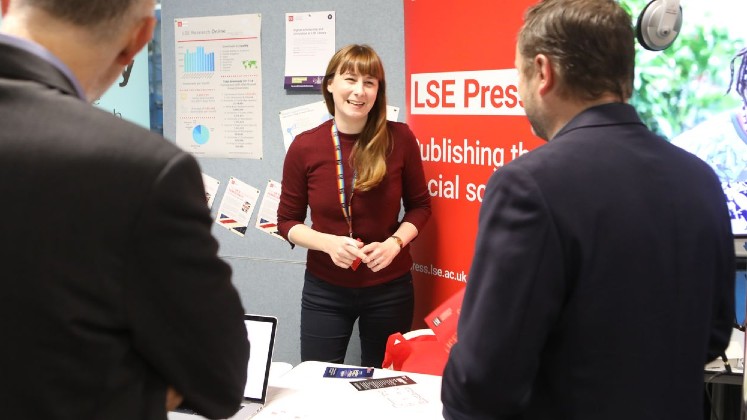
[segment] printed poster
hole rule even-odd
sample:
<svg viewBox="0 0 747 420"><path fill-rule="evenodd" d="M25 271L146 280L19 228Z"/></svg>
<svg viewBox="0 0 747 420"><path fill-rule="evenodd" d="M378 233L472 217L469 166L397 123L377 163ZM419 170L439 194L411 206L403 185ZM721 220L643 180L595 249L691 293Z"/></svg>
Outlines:
<svg viewBox="0 0 747 420"><path fill-rule="evenodd" d="M517 157L544 143L532 133L518 95L517 74L514 64L516 36L523 22L524 11L535 1L499 2L491 0L467 0L460 2L443 2L434 8L432 2L404 1L405 33L405 58L407 118L407 122L417 137L433 211L430 219L413 243L413 277L416 294L415 328L422 328L422 319L436 307L463 288L468 280L476 236L479 211L487 181L492 174ZM480 25L480 18L501 15L501 25ZM449 25L438 25L438 36L433 36L434 25L444 22ZM486 42L492 46L488 51L484 46Z"/></svg>
<svg viewBox="0 0 747 420"><path fill-rule="evenodd" d="M220 181L202 172L202 177L205 191L207 204L208 208L212 208L213 203L218 191L220 185Z"/></svg>
<svg viewBox="0 0 747 420"><path fill-rule="evenodd" d="M283 137L284 145L286 152L296 135L313 128L332 118L327 109L324 100L280 111L279 116Z"/></svg>
<svg viewBox="0 0 747 420"><path fill-rule="evenodd" d="M123 70L120 76L104 94L92 103L98 107L109 112L116 117L124 119L150 130L150 99L148 51L147 47L141 50Z"/></svg>
<svg viewBox="0 0 747 420"><path fill-rule="evenodd" d="M322 81L329 61L335 52L335 11L330 11L318 12L286 13L286 51L284 89L289 90L305 90L316 91L320 90Z"/></svg>
<svg viewBox="0 0 747 420"><path fill-rule="evenodd" d="M262 143L262 100L261 41L260 36L261 18L259 14L203 17L175 19L176 85L176 144L197 156L204 157L261 159L263 154Z"/></svg>
<svg viewBox="0 0 747 420"><path fill-rule="evenodd" d="M297 135L303 132L316 127L331 118L324 101L318 101L312 103L280 111L279 115L285 150L287 151L290 145ZM400 108L388 105L387 108L387 120L392 121L398 121Z"/></svg>
<svg viewBox="0 0 747 420"><path fill-rule="evenodd" d="M269 180L264 193L259 209L255 227L261 231L271 235L272 236L284 240L284 238L278 234L277 217L277 212L280 200L281 186L280 182Z"/></svg>
<svg viewBox="0 0 747 420"><path fill-rule="evenodd" d="M229 181L217 214L216 223L243 237L246 233L252 213L261 191L241 181L232 176Z"/></svg>

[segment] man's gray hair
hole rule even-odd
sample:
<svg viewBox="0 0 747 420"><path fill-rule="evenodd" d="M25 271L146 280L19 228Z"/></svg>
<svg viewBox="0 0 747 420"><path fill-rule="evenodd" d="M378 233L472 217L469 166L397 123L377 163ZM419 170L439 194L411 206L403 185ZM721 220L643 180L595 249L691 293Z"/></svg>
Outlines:
<svg viewBox="0 0 747 420"><path fill-rule="evenodd" d="M57 19L85 27L93 28L108 24L114 24L116 30L117 23L122 23L122 20L129 20L129 16L138 4L142 4L145 0L21 0L23 4L40 9Z"/></svg>

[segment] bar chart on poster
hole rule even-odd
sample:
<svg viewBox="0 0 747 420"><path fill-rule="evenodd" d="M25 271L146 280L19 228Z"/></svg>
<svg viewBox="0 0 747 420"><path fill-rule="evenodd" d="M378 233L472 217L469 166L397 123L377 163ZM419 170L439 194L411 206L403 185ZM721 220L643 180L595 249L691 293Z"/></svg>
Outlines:
<svg viewBox="0 0 747 420"><path fill-rule="evenodd" d="M184 53L182 66L182 70L186 73L211 73L215 71L215 52L205 53L205 46L197 46L195 52L190 52L189 49Z"/></svg>

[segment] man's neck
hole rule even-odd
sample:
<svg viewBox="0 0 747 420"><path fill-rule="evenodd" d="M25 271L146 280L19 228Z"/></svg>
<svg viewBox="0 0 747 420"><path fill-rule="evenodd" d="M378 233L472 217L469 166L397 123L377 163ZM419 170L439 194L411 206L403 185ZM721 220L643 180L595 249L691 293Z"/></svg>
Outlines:
<svg viewBox="0 0 747 420"><path fill-rule="evenodd" d="M555 104L554 108L559 110L555 115L553 119L552 131L548 133L549 139L554 138L557 133L579 114L590 108L601 105L613 103L626 103L621 98L611 93L607 93L594 100L562 100Z"/></svg>
<svg viewBox="0 0 747 420"><path fill-rule="evenodd" d="M92 35L85 30L65 23L53 18L44 12L35 8L26 7L2 19L2 32L12 36L30 41L41 46L53 55L69 69L77 80L89 102L96 98L102 76L107 70L103 68L104 64L113 62L116 52L114 48L101 48L102 42L91 43ZM72 46L88 45L86 48L73 48Z"/></svg>

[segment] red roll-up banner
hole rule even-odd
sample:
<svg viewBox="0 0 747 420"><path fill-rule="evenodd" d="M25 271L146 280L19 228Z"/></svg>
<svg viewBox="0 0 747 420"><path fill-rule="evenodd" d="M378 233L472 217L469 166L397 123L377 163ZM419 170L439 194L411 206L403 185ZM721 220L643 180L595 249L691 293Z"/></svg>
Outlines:
<svg viewBox="0 0 747 420"><path fill-rule="evenodd" d="M423 317L466 284L469 280L479 210L486 183L491 174L512 160L543 143L532 134L517 92L517 72L514 65L516 35L523 21L523 12L537 0L496 1L492 0L404 0L407 122L418 138L433 209L432 217L412 246L416 304L413 328L424 328Z"/></svg>

